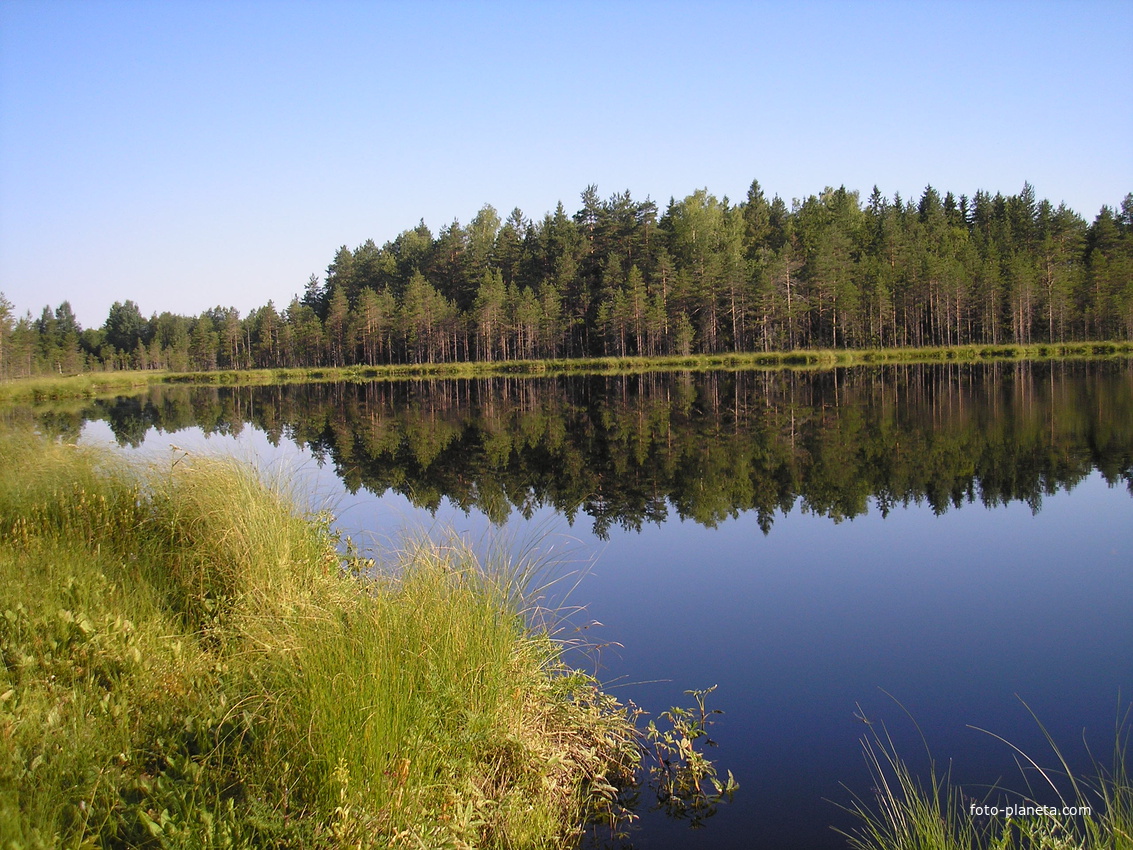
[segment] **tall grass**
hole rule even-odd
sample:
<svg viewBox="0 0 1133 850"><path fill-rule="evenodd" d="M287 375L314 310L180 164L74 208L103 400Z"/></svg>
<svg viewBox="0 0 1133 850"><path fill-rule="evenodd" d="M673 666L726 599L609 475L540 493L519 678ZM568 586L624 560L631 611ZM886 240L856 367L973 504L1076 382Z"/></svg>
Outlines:
<svg viewBox="0 0 1133 850"><path fill-rule="evenodd" d="M940 773L930 755L928 778L918 777L901 757L886 729L872 724L862 746L874 783L873 801L857 797L848 808L860 821L857 831L845 834L853 850L1133 850L1133 782L1126 768L1125 757L1128 747L1128 723L1118 723L1112 762L1107 767L1094 760L1094 776L1077 776L1055 741L1039 723L1055 761L1054 767L1042 767L1038 761L998 735L987 733L1013 750L1025 775L1037 775L1045 789L1041 803L1035 795L1010 793L994 787L975 800L953 782L949 772Z"/></svg>
<svg viewBox="0 0 1133 850"><path fill-rule="evenodd" d="M131 468L112 455L10 434L0 441L0 653L0 836L18 846L316 847L421 846L554 847L566 845L588 816L616 814L615 787L631 780L640 755L631 717L588 677L564 667L556 641L527 627L518 575L487 569L463 545L419 542L376 569L354 557L346 565L326 522L299 516L292 500L235 463L176 455L162 467Z"/></svg>
<svg viewBox="0 0 1133 850"><path fill-rule="evenodd" d="M160 379L167 382L257 385L300 382L395 380L409 378L460 378L510 376L551 376L569 374L633 374L673 370L829 369L842 366L936 362L989 362L993 361L1120 357L1133 356L1133 343L1126 341L1010 345L971 345L946 347L851 349L811 349L786 351L647 356L616 356L504 361L465 361L461 362L364 366L184 373L168 374Z"/></svg>

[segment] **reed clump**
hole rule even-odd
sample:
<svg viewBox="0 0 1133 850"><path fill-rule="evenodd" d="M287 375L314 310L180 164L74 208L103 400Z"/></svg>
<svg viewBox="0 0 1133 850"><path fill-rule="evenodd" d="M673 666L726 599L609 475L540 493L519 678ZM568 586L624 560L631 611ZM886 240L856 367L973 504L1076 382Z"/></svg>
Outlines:
<svg viewBox="0 0 1133 850"><path fill-rule="evenodd" d="M859 829L845 835L852 850L1133 850L1133 782L1127 770L1128 724L1118 723L1113 759L1108 766L1095 761L1091 776L1078 776L1045 728L1034 718L1049 745L1055 764L1049 768L998 735L989 734L1013 750L1022 769L1037 796L1009 792L998 787L984 788L979 799L968 794L951 779L950 771L940 772L930 754L927 782L905 763L885 728L872 723L863 743L865 758L874 780L873 801L857 797L847 809L859 819Z"/></svg>
<svg viewBox="0 0 1133 850"><path fill-rule="evenodd" d="M630 712L601 691L594 679L565 667L556 640L529 627L517 572L489 570L460 543L416 543L384 566L342 552L326 518L303 517L289 497L237 463L175 454L162 466L128 466L115 455L7 433L0 440L0 684L0 835L17 846L308 847L464 846L565 847L589 817L617 817L617 789L631 781L641 755Z"/></svg>

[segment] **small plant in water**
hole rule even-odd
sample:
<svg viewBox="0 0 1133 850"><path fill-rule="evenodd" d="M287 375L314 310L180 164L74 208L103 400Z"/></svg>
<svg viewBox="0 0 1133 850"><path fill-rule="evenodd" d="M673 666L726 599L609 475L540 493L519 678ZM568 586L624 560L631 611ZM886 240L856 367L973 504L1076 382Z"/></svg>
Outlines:
<svg viewBox="0 0 1133 850"><path fill-rule="evenodd" d="M707 710L704 699L718 687L714 685L708 689L684 691L695 700L695 708L674 707L661 714L659 719L668 723L671 728L662 730L651 720L644 735L657 761L651 769L651 784L656 790L659 806L670 816L689 820L693 827L701 826L704 820L714 814L721 802L729 801L739 786L729 770L726 780L719 778L715 763L704 755L704 746L716 746L716 742L708 737L708 727L713 723L712 716L724 713L718 709Z"/></svg>

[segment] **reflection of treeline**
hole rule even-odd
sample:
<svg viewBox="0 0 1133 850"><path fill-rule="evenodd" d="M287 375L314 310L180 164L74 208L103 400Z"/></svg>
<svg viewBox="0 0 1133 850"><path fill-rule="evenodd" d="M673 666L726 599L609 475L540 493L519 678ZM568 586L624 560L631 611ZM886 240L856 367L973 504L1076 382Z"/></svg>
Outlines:
<svg viewBox="0 0 1133 850"><path fill-rule="evenodd" d="M812 348L1020 344L1133 338L1133 193L1116 210L1104 207L1090 225L1074 211L1037 198L1030 184L1014 197L977 192L970 198L926 188L918 201L883 197L876 188L863 206L856 192L831 188L788 206L778 196L768 201L755 181L738 205L700 190L660 210L655 202L634 200L627 191L601 201L594 186L582 192L582 207L571 217L562 206L534 221L515 209L505 221L487 205L464 227L455 221L435 234L423 223L379 247L374 241L339 249L322 280L313 274L304 292L280 311L272 301L242 317L235 309L218 307L193 318L164 312L145 319L134 301L114 304L102 328L82 330L67 303L19 320L0 296L0 375L121 367L187 369L306 367L618 355L663 355Z"/></svg>
<svg viewBox="0 0 1133 850"><path fill-rule="evenodd" d="M510 511L550 505L571 517L587 513L600 533L615 523L632 529L675 513L709 526L740 512L755 511L766 530L777 512L800 507L836 520L862 514L871 496L882 511L911 502L927 502L938 512L971 501L998 504L1021 499L1037 509L1044 495L1075 484L1096 468L1111 482L1133 482L1133 367L1125 363L1057 363L962 366L924 365L846 369L823 372L660 373L634 376L305 385L252 388L164 387L137 398L98 403L92 414L108 420L122 442L138 442L152 425L170 432L196 423L207 432L233 433L250 421L274 440L293 439L333 462L348 488L403 492L417 505L435 509L443 498L501 521Z"/></svg>

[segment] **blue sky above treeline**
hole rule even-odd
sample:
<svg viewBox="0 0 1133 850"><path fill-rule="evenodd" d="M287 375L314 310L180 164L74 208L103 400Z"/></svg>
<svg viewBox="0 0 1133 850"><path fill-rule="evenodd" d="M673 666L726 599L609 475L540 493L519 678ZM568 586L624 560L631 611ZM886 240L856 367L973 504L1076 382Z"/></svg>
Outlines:
<svg viewBox="0 0 1133 850"><path fill-rule="evenodd" d="M1126 2L579 3L68 2L5 0L0 9L0 290L22 312L69 300L84 326L101 325L112 302L134 299L146 314L164 309L191 315L218 304L246 310L300 292L311 273L322 274L338 246L387 241L423 219L435 232L455 219L466 222L485 204L538 219L560 201L573 213L583 188L595 183L603 197L625 189L662 205L702 187L741 202L752 179L789 202L832 186L917 197L928 184L953 193L1017 193L1028 180L1039 197L1065 203L1089 219L1133 189L1133 66L1126 58L1133 33L1133 4Z"/></svg>

